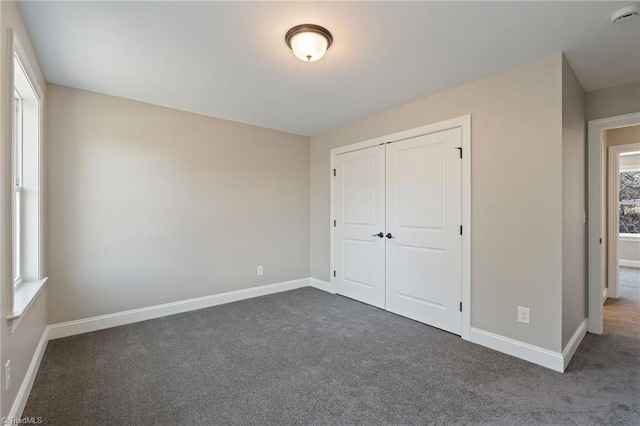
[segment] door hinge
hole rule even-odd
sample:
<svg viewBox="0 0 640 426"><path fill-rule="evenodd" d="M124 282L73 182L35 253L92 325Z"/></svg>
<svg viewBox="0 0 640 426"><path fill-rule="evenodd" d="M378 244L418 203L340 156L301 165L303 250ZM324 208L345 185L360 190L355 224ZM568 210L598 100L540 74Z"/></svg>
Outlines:
<svg viewBox="0 0 640 426"><path fill-rule="evenodd" d="M336 277L336 272L335 269L333 272L333 276Z"/></svg>
<svg viewBox="0 0 640 426"><path fill-rule="evenodd" d="M459 303L459 309L461 313L462 311L462 302Z"/></svg>
<svg viewBox="0 0 640 426"><path fill-rule="evenodd" d="M463 227L464 226L460 225L460 235L463 235Z"/></svg>
<svg viewBox="0 0 640 426"><path fill-rule="evenodd" d="M333 175L335 178L336 174L336 169L332 169L333 171Z"/></svg>
<svg viewBox="0 0 640 426"><path fill-rule="evenodd" d="M336 227L336 220L333 221L333 226Z"/></svg>
<svg viewBox="0 0 640 426"><path fill-rule="evenodd" d="M457 147L454 149L458 149L459 151L459 156L461 160L463 157L463 148L461 147Z"/></svg>

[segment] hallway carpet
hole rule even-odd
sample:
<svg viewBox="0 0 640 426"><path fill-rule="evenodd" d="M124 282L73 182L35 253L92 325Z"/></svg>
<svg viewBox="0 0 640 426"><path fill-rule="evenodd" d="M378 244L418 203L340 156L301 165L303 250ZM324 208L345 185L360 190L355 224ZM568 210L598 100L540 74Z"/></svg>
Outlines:
<svg viewBox="0 0 640 426"><path fill-rule="evenodd" d="M622 298L606 303L605 335L587 335L564 375L462 340L451 334L339 296L306 288L57 340L50 341L23 416L42 416L45 425L161 425L420 424L553 425L640 424L640 312L636 271L622 271Z"/></svg>

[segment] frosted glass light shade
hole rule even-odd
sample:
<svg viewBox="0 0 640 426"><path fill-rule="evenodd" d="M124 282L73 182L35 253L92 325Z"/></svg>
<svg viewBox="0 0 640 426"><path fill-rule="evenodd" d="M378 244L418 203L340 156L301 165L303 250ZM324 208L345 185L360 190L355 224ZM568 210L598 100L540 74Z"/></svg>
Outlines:
<svg viewBox="0 0 640 426"><path fill-rule="evenodd" d="M295 56L306 62L312 62L321 59L331 45L333 40L331 35L325 28L312 24L307 24L294 27L287 34L285 39Z"/></svg>
<svg viewBox="0 0 640 426"><path fill-rule="evenodd" d="M304 61L310 61L308 62L316 61L323 57L328 47L328 40L323 36L317 33L311 32L302 32L292 37L291 42L291 48L296 57Z"/></svg>

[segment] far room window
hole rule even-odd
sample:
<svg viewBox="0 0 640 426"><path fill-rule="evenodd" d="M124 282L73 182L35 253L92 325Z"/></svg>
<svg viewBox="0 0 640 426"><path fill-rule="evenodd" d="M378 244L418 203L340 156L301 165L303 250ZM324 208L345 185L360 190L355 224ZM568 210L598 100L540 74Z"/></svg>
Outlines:
<svg viewBox="0 0 640 426"><path fill-rule="evenodd" d="M619 183L619 234L634 236L640 236L640 164L631 164L625 165L623 161L625 159L640 158L640 152L634 152L621 154L620 158L621 162L620 166Z"/></svg>

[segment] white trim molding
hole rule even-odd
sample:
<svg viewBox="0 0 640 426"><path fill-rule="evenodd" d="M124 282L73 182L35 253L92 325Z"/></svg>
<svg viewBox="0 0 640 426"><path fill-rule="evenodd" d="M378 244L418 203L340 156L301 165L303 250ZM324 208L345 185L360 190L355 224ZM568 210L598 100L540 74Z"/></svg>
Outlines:
<svg viewBox="0 0 640 426"><path fill-rule="evenodd" d="M587 330L587 324L588 320L585 318L578 327L570 340L563 351L562 354L564 365L563 369L566 369L568 365L576 351L586 334Z"/></svg>
<svg viewBox="0 0 640 426"><path fill-rule="evenodd" d="M14 294L13 301L13 306L14 312L7 317L11 324L10 329L10 333L14 332L21 320L37 298L41 293L48 278L46 277L40 280L28 282L21 282L18 286L14 286L13 293Z"/></svg>
<svg viewBox="0 0 640 426"><path fill-rule="evenodd" d="M604 148L603 139L604 131L610 129L630 126L640 124L640 112L620 116L588 121L588 254L588 277L589 283L588 302L588 331L600 335L603 331L603 310L601 302L602 291L605 286L604 267L606 255L602 241L606 224L604 224L604 213L606 206L604 198L604 185L606 177L604 173Z"/></svg>
<svg viewBox="0 0 640 426"><path fill-rule="evenodd" d="M318 279L312 277L310 278L309 279L309 286L332 294L336 294L332 287L331 283Z"/></svg>
<svg viewBox="0 0 640 426"><path fill-rule="evenodd" d="M624 267L636 268L640 268L640 261L632 260L628 260L620 259L619 262L619 266Z"/></svg>
<svg viewBox="0 0 640 426"><path fill-rule="evenodd" d="M292 290L309 286L312 279L315 288L328 283L315 279L304 278L295 280L217 294L115 313L73 321L49 325L44 330L8 416L8 420L21 418L49 340L51 340L104 329L177 314L266 295Z"/></svg>
<svg viewBox="0 0 640 426"><path fill-rule="evenodd" d="M564 372L564 365L563 354L503 336L472 327L470 333L470 341L486 347L530 362L559 372Z"/></svg>
<svg viewBox="0 0 640 426"><path fill-rule="evenodd" d="M619 241L640 243L640 234L636 234L620 233L619 236Z"/></svg>
<svg viewBox="0 0 640 426"><path fill-rule="evenodd" d="M56 324L48 325L48 334L50 340L138 322L172 315L224 304L256 297L292 290L309 286L309 277L295 280L261 286L173 302L142 308L125 311Z"/></svg>
<svg viewBox="0 0 640 426"><path fill-rule="evenodd" d="M9 419L21 418L49 340L56 339L172 315L266 295L307 287L313 287L334 294L330 283L316 278L304 278L295 280L228 292L142 308L62 323L48 325L44 330L8 416ZM468 341L557 371L563 372L586 333L587 320L585 319L578 328L562 354L479 329L470 327Z"/></svg>
<svg viewBox="0 0 640 426"><path fill-rule="evenodd" d="M46 349L49 339L48 333L49 329L47 326L44 330L25 375L9 413L6 424L13 424L11 420L21 418L36 377L38 370Z"/></svg>

